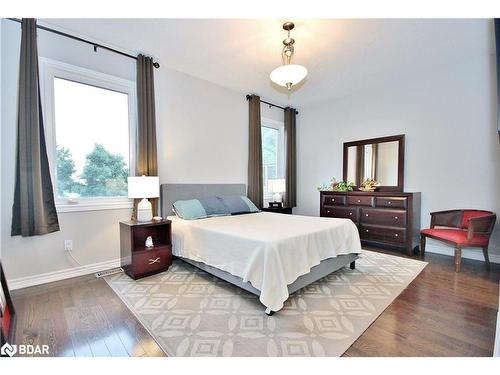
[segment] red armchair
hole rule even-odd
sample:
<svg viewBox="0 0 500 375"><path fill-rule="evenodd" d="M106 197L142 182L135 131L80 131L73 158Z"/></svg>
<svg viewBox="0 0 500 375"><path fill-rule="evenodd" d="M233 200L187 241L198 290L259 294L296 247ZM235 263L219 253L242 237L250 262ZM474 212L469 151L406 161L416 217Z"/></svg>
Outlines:
<svg viewBox="0 0 500 375"><path fill-rule="evenodd" d="M455 249L455 271L460 273L461 257L461 252L463 247L478 247L482 248L487 267L490 266L488 255L488 251L489 239L494 227L496 219L496 214L489 211L469 209L459 209L431 213L431 228L421 230L420 254L425 254L426 237L427 237L454 245Z"/></svg>

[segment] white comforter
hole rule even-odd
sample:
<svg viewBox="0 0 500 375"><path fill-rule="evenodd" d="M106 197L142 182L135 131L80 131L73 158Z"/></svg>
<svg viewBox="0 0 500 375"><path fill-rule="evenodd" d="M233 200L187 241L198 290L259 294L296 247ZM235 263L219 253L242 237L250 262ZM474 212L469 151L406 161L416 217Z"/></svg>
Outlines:
<svg viewBox="0 0 500 375"><path fill-rule="evenodd" d="M262 212L258 213L193 220L185 220L175 217L169 217L172 221L173 255L191 259L223 270L250 282L255 288L261 291L260 300L264 306L274 311L280 310L289 296L287 286L325 259L339 255L360 252L361 248L359 236L356 226L350 219L323 218Z"/></svg>

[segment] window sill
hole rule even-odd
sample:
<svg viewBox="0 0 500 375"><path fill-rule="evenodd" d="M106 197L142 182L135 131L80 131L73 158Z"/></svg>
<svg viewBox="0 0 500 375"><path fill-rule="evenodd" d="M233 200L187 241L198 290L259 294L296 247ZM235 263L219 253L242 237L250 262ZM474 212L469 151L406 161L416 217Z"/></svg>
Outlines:
<svg viewBox="0 0 500 375"><path fill-rule="evenodd" d="M133 209L133 202L129 200L125 201L121 200L119 201L108 201L98 202L94 201L90 202L63 203L56 203L56 209L58 213L73 212L96 211L106 210L129 209Z"/></svg>

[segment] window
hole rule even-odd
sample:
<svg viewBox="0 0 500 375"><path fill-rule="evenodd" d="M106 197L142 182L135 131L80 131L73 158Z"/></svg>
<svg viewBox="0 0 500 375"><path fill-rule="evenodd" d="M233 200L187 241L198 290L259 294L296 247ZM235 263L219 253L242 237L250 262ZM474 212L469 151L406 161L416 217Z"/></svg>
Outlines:
<svg viewBox="0 0 500 375"><path fill-rule="evenodd" d="M47 147L51 165L54 190L58 211L67 211L130 207L131 203L127 196L127 178L134 166L133 150L135 129L135 86L133 82L72 66L43 59L41 63L43 78L44 109L47 137Z"/></svg>
<svg viewBox="0 0 500 375"><path fill-rule="evenodd" d="M284 178L284 135L283 137L284 128L283 124L284 123L268 119L262 118L261 126L262 144L263 176L264 199L271 199L273 194L274 193L268 191L268 180L280 178Z"/></svg>

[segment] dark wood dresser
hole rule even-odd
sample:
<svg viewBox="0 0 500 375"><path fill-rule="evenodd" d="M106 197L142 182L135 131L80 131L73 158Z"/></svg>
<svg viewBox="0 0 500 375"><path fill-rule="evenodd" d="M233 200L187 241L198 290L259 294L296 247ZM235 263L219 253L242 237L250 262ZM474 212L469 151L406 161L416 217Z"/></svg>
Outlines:
<svg viewBox="0 0 500 375"><path fill-rule="evenodd" d="M363 192L359 191L347 192L321 191L320 196L320 216L324 217L347 218L352 220L358 228L362 243L373 245L403 249L412 256L414 247L418 246L420 226L420 193L392 192Z"/></svg>

